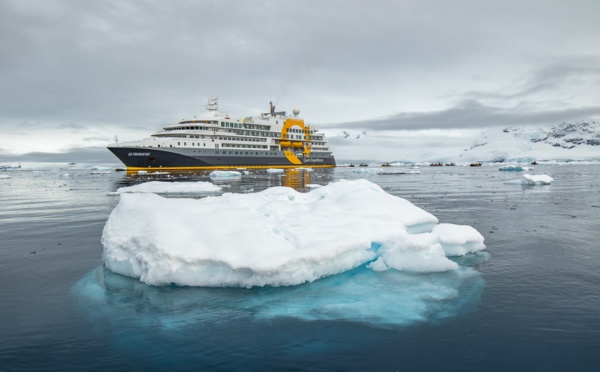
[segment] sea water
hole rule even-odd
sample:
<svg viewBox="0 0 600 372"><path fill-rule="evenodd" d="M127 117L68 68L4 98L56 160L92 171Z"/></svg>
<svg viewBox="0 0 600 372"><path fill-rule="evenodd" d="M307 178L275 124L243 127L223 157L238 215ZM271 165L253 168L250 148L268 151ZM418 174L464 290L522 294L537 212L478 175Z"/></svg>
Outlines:
<svg viewBox="0 0 600 372"><path fill-rule="evenodd" d="M397 174L373 168L343 168L273 173L262 170L240 170L241 179L210 178L209 172L151 173L99 172L73 165L2 172L0 184L0 370L358 370L600 370L600 228L600 164L537 165L531 174L547 174L554 179L551 185L525 185L515 182L523 176L518 172L500 172L497 167L423 167L418 174ZM365 178L435 215L442 222L474 226L485 238L486 251L454 259L460 268L451 272L422 274L392 271L376 274L362 267L302 285L287 287L231 288L153 287L134 279L116 275L102 267L102 229L119 197L113 193L119 188L151 181L207 181L221 186L225 192L251 193L282 184L304 192L337 180ZM204 198L194 193L167 197Z"/></svg>

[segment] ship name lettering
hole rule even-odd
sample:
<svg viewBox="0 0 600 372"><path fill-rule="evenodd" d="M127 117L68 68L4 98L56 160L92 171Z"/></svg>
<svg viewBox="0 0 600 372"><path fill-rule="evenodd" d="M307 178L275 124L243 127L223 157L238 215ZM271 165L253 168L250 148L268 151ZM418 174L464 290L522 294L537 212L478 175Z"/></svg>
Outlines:
<svg viewBox="0 0 600 372"><path fill-rule="evenodd" d="M127 155L130 156L148 156L151 154L148 152L131 152Z"/></svg>

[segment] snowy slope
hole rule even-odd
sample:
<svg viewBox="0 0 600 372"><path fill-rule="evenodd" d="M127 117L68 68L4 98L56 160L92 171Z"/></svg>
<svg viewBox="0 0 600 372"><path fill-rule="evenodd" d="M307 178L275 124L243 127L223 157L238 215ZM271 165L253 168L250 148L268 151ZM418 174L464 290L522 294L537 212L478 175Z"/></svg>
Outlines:
<svg viewBox="0 0 600 372"><path fill-rule="evenodd" d="M470 148L465 149L463 153L458 156L461 161L487 161L527 162L535 160L581 161L583 160L600 161L600 126L595 122L580 121L575 123L564 123L550 127L494 128L487 129L474 142Z"/></svg>

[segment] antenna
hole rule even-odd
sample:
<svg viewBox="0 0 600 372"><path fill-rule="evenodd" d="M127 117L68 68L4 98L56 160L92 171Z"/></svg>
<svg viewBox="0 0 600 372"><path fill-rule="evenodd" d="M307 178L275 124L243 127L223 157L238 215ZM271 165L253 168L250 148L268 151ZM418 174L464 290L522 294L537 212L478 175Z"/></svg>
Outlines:
<svg viewBox="0 0 600 372"><path fill-rule="evenodd" d="M118 137L116 134L114 137L114 142L117 143L118 143Z"/></svg>
<svg viewBox="0 0 600 372"><path fill-rule="evenodd" d="M210 97L208 100L206 107L207 110L210 111L218 111L218 97Z"/></svg>

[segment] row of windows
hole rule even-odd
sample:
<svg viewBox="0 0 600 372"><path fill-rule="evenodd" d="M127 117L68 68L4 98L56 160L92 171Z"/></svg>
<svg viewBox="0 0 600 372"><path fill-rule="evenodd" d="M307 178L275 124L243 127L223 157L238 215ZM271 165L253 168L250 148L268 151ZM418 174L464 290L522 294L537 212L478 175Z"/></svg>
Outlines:
<svg viewBox="0 0 600 372"><path fill-rule="evenodd" d="M218 137L219 140L239 141L250 142L266 142L266 138L255 138L235 137Z"/></svg>
<svg viewBox="0 0 600 372"><path fill-rule="evenodd" d="M262 132L264 133L258 132L252 132L240 130L230 130L230 132L240 135L244 135L251 136L249 135L264 137L278 137L279 135L278 133L270 132Z"/></svg>
<svg viewBox="0 0 600 372"><path fill-rule="evenodd" d="M208 127L194 126L188 126L186 127L181 127L165 128L164 127L165 131L182 130L207 130L212 129Z"/></svg>
<svg viewBox="0 0 600 372"><path fill-rule="evenodd" d="M257 125L247 124L228 122L221 122L221 127L228 128L248 129L261 130L269 130L271 126Z"/></svg>
<svg viewBox="0 0 600 372"><path fill-rule="evenodd" d="M182 121L178 124L189 124L196 123L213 124L218 124L218 121L200 120L188 120L186 121Z"/></svg>
<svg viewBox="0 0 600 372"><path fill-rule="evenodd" d="M219 152L221 151L215 151L215 154L232 155L250 155L271 156L275 156L278 154L275 152L268 152L260 151L262 152L242 151L225 151Z"/></svg>
<svg viewBox="0 0 600 372"><path fill-rule="evenodd" d="M268 147L265 145L247 145L229 144L222 144L222 147L239 148L248 148L261 149L265 149Z"/></svg>

